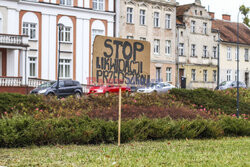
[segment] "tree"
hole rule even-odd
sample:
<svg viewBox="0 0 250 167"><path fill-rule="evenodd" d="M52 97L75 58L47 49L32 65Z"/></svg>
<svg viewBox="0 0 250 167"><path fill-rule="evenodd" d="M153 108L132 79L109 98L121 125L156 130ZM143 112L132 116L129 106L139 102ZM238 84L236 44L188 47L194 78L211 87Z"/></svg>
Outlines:
<svg viewBox="0 0 250 167"><path fill-rule="evenodd" d="M245 5L241 5L239 9L242 14L244 15L243 22L245 24L249 27L250 27L249 21L250 21L248 17L248 12L249 14L250 8L249 7L245 7Z"/></svg>

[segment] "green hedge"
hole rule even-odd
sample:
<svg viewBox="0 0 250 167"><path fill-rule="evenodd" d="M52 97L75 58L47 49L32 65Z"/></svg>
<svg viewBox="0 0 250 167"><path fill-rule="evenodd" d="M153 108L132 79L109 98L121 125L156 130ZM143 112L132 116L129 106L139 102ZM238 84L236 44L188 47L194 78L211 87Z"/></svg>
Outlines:
<svg viewBox="0 0 250 167"><path fill-rule="evenodd" d="M115 143L117 140L117 121L107 121L96 119L91 119L87 117L79 117L68 119L62 117L60 118L47 119L43 120L37 120L30 116L23 116L17 115L12 118L4 118L0 119L0 147L17 147L30 145L65 144L85 144L108 143ZM161 139L202 138L215 138L225 136L250 136L250 121L242 119L238 119L229 117L224 117L219 120L210 120L198 119L190 121L191 120L173 120L169 118L159 119L153 119L153 120L146 118L135 119L122 122L121 131L121 142L128 142L132 140L152 140Z"/></svg>
<svg viewBox="0 0 250 167"><path fill-rule="evenodd" d="M171 89L170 94L176 97L176 100L181 101L187 105L191 105L193 104L197 105L198 108L202 106L208 110L214 110L223 112L227 114L232 114L236 113L236 97L228 95L225 91L214 91L206 89L201 88L199 89L192 90L184 89ZM248 90L242 90L244 94L244 98L240 95L240 101L239 105L240 109L240 114L250 114L250 103L246 101L245 97L249 97L250 91ZM232 90L228 90L228 93L230 91Z"/></svg>

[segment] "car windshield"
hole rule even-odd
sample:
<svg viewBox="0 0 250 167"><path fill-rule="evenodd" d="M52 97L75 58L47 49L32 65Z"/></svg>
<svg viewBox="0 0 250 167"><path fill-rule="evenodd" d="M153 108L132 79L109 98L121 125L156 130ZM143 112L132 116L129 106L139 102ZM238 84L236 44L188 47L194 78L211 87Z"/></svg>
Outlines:
<svg viewBox="0 0 250 167"><path fill-rule="evenodd" d="M52 86L55 82L56 81L48 81L50 82L46 82L38 86L38 88L47 88Z"/></svg>
<svg viewBox="0 0 250 167"><path fill-rule="evenodd" d="M228 83L225 81L221 83L220 86L224 86Z"/></svg>

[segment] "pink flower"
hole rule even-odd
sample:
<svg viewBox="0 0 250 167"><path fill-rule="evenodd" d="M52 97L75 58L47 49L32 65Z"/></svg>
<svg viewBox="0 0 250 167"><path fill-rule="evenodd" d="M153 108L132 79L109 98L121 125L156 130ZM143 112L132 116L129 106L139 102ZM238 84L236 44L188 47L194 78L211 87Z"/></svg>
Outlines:
<svg viewBox="0 0 250 167"><path fill-rule="evenodd" d="M237 115L233 114L232 116L235 117Z"/></svg>
<svg viewBox="0 0 250 167"><path fill-rule="evenodd" d="M134 104L135 103L138 101L134 100Z"/></svg>
<svg viewBox="0 0 250 167"><path fill-rule="evenodd" d="M246 116L244 119L248 119Z"/></svg>
<svg viewBox="0 0 250 167"><path fill-rule="evenodd" d="M4 112L5 115L7 115L7 112Z"/></svg>
<svg viewBox="0 0 250 167"><path fill-rule="evenodd" d="M42 108L40 111L41 112L43 112Z"/></svg>
<svg viewBox="0 0 250 167"><path fill-rule="evenodd" d="M202 104L200 107L203 108Z"/></svg>
<svg viewBox="0 0 250 167"><path fill-rule="evenodd" d="M201 108L200 111L203 111Z"/></svg>
<svg viewBox="0 0 250 167"><path fill-rule="evenodd" d="M204 108L204 111L206 111L206 108Z"/></svg>
<svg viewBox="0 0 250 167"><path fill-rule="evenodd" d="M34 109L37 111L40 109L38 108Z"/></svg>

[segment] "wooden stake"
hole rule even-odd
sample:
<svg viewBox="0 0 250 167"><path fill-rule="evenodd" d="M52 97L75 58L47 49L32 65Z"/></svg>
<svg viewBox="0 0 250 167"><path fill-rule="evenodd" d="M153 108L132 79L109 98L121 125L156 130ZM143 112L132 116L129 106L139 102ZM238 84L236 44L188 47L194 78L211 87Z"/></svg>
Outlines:
<svg viewBox="0 0 250 167"><path fill-rule="evenodd" d="M119 88L119 110L118 125L118 146L120 146L120 135L121 131L120 133L121 129L121 85Z"/></svg>

